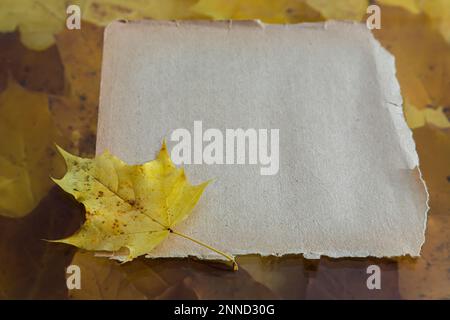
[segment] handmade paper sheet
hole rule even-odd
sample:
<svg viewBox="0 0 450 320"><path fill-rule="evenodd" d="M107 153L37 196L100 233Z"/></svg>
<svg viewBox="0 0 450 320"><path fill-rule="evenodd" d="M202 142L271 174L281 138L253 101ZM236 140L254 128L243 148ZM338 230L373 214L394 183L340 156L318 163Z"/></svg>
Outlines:
<svg viewBox="0 0 450 320"><path fill-rule="evenodd" d="M165 137L174 162L182 163L192 183L213 179L190 217L178 226L178 230L224 251L235 254L281 255L301 252L307 257L329 256L344 257L419 255L424 239L427 210L427 193L418 168L418 158L412 136L403 116L400 89L396 79L394 58L376 41L364 25L338 22L289 25L265 25L255 22L148 22L116 22L108 26L105 35L97 145L98 154L106 149L131 164L142 163L154 158ZM174 235L150 254L157 257L182 257L191 255L206 258L221 258L216 254Z"/></svg>

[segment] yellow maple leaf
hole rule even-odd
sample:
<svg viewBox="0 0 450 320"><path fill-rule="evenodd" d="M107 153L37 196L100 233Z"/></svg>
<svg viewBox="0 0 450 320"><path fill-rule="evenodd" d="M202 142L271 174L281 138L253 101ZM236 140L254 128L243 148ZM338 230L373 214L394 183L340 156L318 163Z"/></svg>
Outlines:
<svg viewBox="0 0 450 320"><path fill-rule="evenodd" d="M48 108L47 96L42 93L27 91L11 80L9 80L7 89L0 94L0 215L11 217L22 217L32 211L53 185L49 178L51 174L58 175L63 172L64 164L57 155L54 144L61 138L56 130Z"/></svg>
<svg viewBox="0 0 450 320"><path fill-rule="evenodd" d="M194 186L189 183L182 168L177 168L170 159L164 142L156 159L141 165L128 165L116 157L107 152L92 159L80 158L60 149L67 165L68 171L62 179L53 179L62 189L74 196L76 200L84 204L86 211L86 221L79 231L70 237L56 241L73 245L88 250L113 252L113 258L125 262L150 252L171 233L181 236L206 247L224 256L235 264L232 257L177 231L173 229L175 225L186 218L195 206L209 182L205 182Z"/></svg>

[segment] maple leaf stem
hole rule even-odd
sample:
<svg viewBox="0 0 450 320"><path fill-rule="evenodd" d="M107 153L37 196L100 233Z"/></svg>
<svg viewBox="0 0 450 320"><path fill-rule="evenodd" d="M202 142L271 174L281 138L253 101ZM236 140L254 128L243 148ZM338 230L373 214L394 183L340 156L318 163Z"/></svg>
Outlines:
<svg viewBox="0 0 450 320"><path fill-rule="evenodd" d="M189 240L197 244L215 252L221 255L227 259L231 262L233 267L233 271L237 271L238 269L238 265L235 260L234 257L204 243L200 241L182 233L181 233L169 228L170 232L177 235Z"/></svg>

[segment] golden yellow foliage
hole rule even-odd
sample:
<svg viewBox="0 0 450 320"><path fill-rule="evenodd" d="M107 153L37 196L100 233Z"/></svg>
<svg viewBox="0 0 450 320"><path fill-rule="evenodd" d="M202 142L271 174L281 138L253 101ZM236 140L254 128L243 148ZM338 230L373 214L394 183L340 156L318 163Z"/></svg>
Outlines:
<svg viewBox="0 0 450 320"><path fill-rule="evenodd" d="M446 0L429 0L423 2L422 5L423 12L430 18L431 23L436 29L440 31L447 43L450 43L450 1Z"/></svg>
<svg viewBox="0 0 450 320"><path fill-rule="evenodd" d="M0 37L0 92L7 88L8 78L12 78L24 88L29 90L57 94L62 94L64 87L64 71L58 51L55 46L43 51L30 50L23 46L20 40L18 33L2 33Z"/></svg>
<svg viewBox="0 0 450 320"><path fill-rule="evenodd" d="M201 18L201 16L189 10L198 0L130 0L126 1L118 0L76 0L80 6L83 20L102 26L105 26L112 21L119 19L134 20L143 19L176 20Z"/></svg>
<svg viewBox="0 0 450 320"><path fill-rule="evenodd" d="M0 94L0 215L12 217L21 217L33 210L53 185L49 174L58 175L63 172L64 164L55 152L54 143L60 140L56 131L48 108L46 95L25 90L17 84L10 80L7 89Z"/></svg>
<svg viewBox="0 0 450 320"><path fill-rule="evenodd" d="M329 19L342 20L346 20L361 21L364 16L365 16L367 8L369 4L369 0L336 0L332 1L324 0L306 0L307 4L317 11L321 13L324 18Z"/></svg>
<svg viewBox="0 0 450 320"><path fill-rule="evenodd" d="M413 14L419 14L423 13L428 19L431 25L437 30L438 30L447 42L450 43L450 1L446 0L377 0L377 3L382 5L391 6L402 8L408 11Z"/></svg>
<svg viewBox="0 0 450 320"><path fill-rule="evenodd" d="M421 12L421 9L419 0L377 0L377 3L382 5L393 6L399 7L405 9L414 14L417 14Z"/></svg>
<svg viewBox="0 0 450 320"><path fill-rule="evenodd" d="M270 23L288 23L310 21L318 21L324 19L348 20L361 21L365 15L369 0L281 0L277 1L269 0L140 0L121 1L117 0L1 0L0 5L0 32L11 32L17 29L20 30L22 42L29 48L36 50L44 50L54 43L54 36L64 29L67 17L66 9L69 4L75 4L80 6L82 20L101 26L105 26L113 20L122 19L134 20L141 19L177 20L184 19L212 19L216 20L231 19L241 20L248 19L258 19ZM450 2L446 0L377 0L378 4L403 8L414 14L423 13L428 16L432 23L449 42L450 40Z"/></svg>
<svg viewBox="0 0 450 320"><path fill-rule="evenodd" d="M164 143L156 159L145 164L130 166L107 152L93 159L79 158L60 149L68 168L66 175L61 180L54 180L62 189L71 194L80 202L84 204L86 211L86 222L78 232L71 237L57 241L77 246L88 250L112 252L114 258L123 261L129 261L137 257L150 252L171 233L181 236L203 245L223 255L234 262L232 258L216 250L174 230L173 226L186 219L200 198L208 182L193 186L188 182L183 169L175 167L170 158Z"/></svg>
<svg viewBox="0 0 450 320"><path fill-rule="evenodd" d="M84 21L103 26L116 19L130 19L130 20L147 18L158 19L187 19L202 18L197 14L191 13L189 9L197 0L131 0L127 1L111 0L76 0L72 1L64 0L1 0L0 5L0 32L12 32L17 29L20 31L22 41L25 46L34 50L43 50L55 43L54 35L64 30L67 17L66 10L68 5L72 4L79 5L81 10L81 17Z"/></svg>
<svg viewBox="0 0 450 320"><path fill-rule="evenodd" d="M388 49L396 58L397 77L400 83L402 95L407 104L411 104L420 109L425 108L430 105L434 107L450 105L450 90L448 90L450 78L450 45L444 41L441 35L431 26L425 14L416 15L397 7L387 6L382 8L382 28L378 30L373 30L374 34L384 47Z"/></svg>
<svg viewBox="0 0 450 320"><path fill-rule="evenodd" d="M435 126L439 128L450 128L450 122L445 113L443 107L440 107L436 109L428 108L417 108L411 104L405 103L404 108L405 116L409 127L412 129L418 128L423 126L426 124L430 124Z"/></svg>
<svg viewBox="0 0 450 320"><path fill-rule="evenodd" d="M66 1L58 0L2 0L0 3L0 32L11 32L17 29L20 31L22 43L29 48L36 50L44 50L54 43L54 35L62 30L64 26L66 17Z"/></svg>
<svg viewBox="0 0 450 320"><path fill-rule="evenodd" d="M399 286L403 299L450 299L449 287L450 253L450 233L448 232L450 223L450 131L426 125L413 131L419 155L421 170L430 195L430 210L428 217L426 236L426 240L423 246L420 259L403 259L399 261Z"/></svg>
<svg viewBox="0 0 450 320"><path fill-rule="evenodd" d="M306 0L282 0L278 1L264 0L252 0L248 1L234 0L200 0L190 9L199 14L206 16L210 19L217 20L226 20L230 19L239 20L244 20L257 19L267 23L289 23L305 21L318 21L323 19L320 14L312 9L306 4Z"/></svg>

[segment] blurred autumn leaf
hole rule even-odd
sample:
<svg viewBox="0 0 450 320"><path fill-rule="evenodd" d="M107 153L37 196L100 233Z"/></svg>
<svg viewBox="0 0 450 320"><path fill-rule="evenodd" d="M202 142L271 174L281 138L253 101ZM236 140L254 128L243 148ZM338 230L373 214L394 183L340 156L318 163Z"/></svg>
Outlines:
<svg viewBox="0 0 450 320"><path fill-rule="evenodd" d="M83 271L82 290L71 290L70 299L274 299L279 297L265 286L255 280L242 268L235 272L223 268L223 263L200 262L189 259L150 259L140 258L126 264L120 264L115 261L98 258L89 253L78 252L71 263L78 265Z"/></svg>
<svg viewBox="0 0 450 320"><path fill-rule="evenodd" d="M118 0L78 0L71 2L80 6L83 20L101 26L105 26L112 21L120 19L130 20L147 19L171 20L192 19L199 19L203 17L201 14L197 14L189 9L198 1L196 0L130 0L126 1Z"/></svg>
<svg viewBox="0 0 450 320"><path fill-rule="evenodd" d="M413 14L417 14L424 13L427 17L429 19L429 23L437 30L441 33L445 40L450 43L450 1L446 0L377 0L377 3L383 5L394 6L405 9Z"/></svg>
<svg viewBox="0 0 450 320"><path fill-rule="evenodd" d="M0 92L6 89L8 78L11 77L24 88L29 90L55 94L62 94L64 89L64 69L57 48L53 46L43 51L38 51L28 50L21 42L16 32L14 33L6 33L0 34Z"/></svg>
<svg viewBox="0 0 450 320"><path fill-rule="evenodd" d="M12 32L18 29L20 33L21 40L26 47L36 50L42 50L46 49L54 43L54 34L58 33L63 30L65 24L66 14L66 1L56 0L2 0L0 3L0 32Z"/></svg>
<svg viewBox="0 0 450 320"><path fill-rule="evenodd" d="M409 299L450 299L450 258L450 235L448 231L450 226L450 132L430 126L424 126L414 130L414 136L417 146L420 159L422 173L427 185L430 196L430 209L427 226L425 243L422 249L421 259L403 259L399 260L400 290L403 297Z"/></svg>
<svg viewBox="0 0 450 320"><path fill-rule="evenodd" d="M433 125L439 128L450 128L450 122L445 112L443 107L438 107L437 109L429 108L420 109L413 106L405 102L404 111L405 115L408 125L411 129L415 129L423 126L427 124Z"/></svg>
<svg viewBox="0 0 450 320"><path fill-rule="evenodd" d="M346 20L361 21L364 16L365 16L367 8L369 4L369 0L336 0L332 1L324 0L306 0L306 3L311 7L317 11L321 13L324 18L329 20L333 19L338 20Z"/></svg>
<svg viewBox="0 0 450 320"><path fill-rule="evenodd" d="M0 4L0 32L12 32L19 29L22 41L29 49L40 50L46 49L54 43L54 36L63 30L67 16L66 9L69 4L80 5L83 20L100 26L105 26L110 22L117 19L135 20L140 19L202 19L206 18L218 20L223 19L258 19L270 23L288 23L308 21L317 21L321 19L336 19L360 21L365 15L369 0L282 0L278 1L266 0L252 0L248 1L236 0L132 0L128 1L112 0L3 0ZM379 4L403 8L414 14L423 13L429 18L433 27L440 31L446 40L450 42L450 3L446 0L377 0Z"/></svg>
<svg viewBox="0 0 450 320"><path fill-rule="evenodd" d="M68 293L65 281L65 269L71 262L75 249L71 247L48 242L41 240L67 236L76 230L82 222L83 208L60 190L54 187L41 202L37 208L27 216L20 219L13 219L0 217L0 299L65 299Z"/></svg>
<svg viewBox="0 0 450 320"><path fill-rule="evenodd" d="M237 20L258 19L267 23L290 23L304 21L316 21L323 20L319 13L309 7L306 0L284 0L278 1L262 0L252 0L248 1L234 0L200 0L190 9L199 14L204 15L214 20L225 20L232 19Z"/></svg>
<svg viewBox="0 0 450 320"><path fill-rule="evenodd" d="M450 133L448 129L448 110L450 103L450 46L436 27L433 19L425 13L395 5L396 6L382 6L382 28L373 32L380 41L396 58L397 74L404 99L405 116L412 129L420 161L420 167L430 195L426 240L419 259L402 258L398 261L399 277L399 290L402 297L411 299L428 298L440 299L449 297L450 271L450 239L446 230L450 227L450 206L448 200L450 196ZM422 10L424 6L418 6Z"/></svg>
<svg viewBox="0 0 450 320"><path fill-rule="evenodd" d="M422 4L422 8L423 12L427 15L432 26L438 30L442 35L447 42L450 43L450 1L446 0L430 0L426 1L419 2Z"/></svg>
<svg viewBox="0 0 450 320"><path fill-rule="evenodd" d="M79 266L82 271L82 279L81 286L82 290L71 290L69 295L71 299L101 299L142 300L150 298L165 290L168 285L164 280L149 268L140 260L136 260L132 262L133 268L139 276L128 276L127 270L130 270L129 264L121 265L114 261L99 258L90 253L78 251L72 260L72 264Z"/></svg>
<svg viewBox="0 0 450 320"><path fill-rule="evenodd" d="M260 283L269 289L275 294L282 299L305 299L308 283L310 280L308 276L308 268L312 265L318 264L318 261L310 261L299 255L288 255L281 257L262 257L258 255L247 255L243 256L239 256L237 260L241 269L243 269L256 281Z"/></svg>
<svg viewBox="0 0 450 320"><path fill-rule="evenodd" d="M415 15L399 7L382 7L382 28L374 31L375 37L396 57L397 74L401 87L402 94L406 103L410 104L420 109L430 106L434 108L441 106L446 106L450 105L450 62L450 46L430 24L428 18L423 14Z"/></svg>
<svg viewBox="0 0 450 320"><path fill-rule="evenodd" d="M398 281L397 263L393 260L368 258L364 259L333 259L322 257L317 269L310 274L307 290L307 299L371 299L400 299ZM366 269L371 265L375 265L380 267L381 277L381 290L368 290L367 285L368 274Z"/></svg>
<svg viewBox="0 0 450 320"><path fill-rule="evenodd" d="M419 14L421 10L419 1L417 0L376 0L377 4L402 8L414 14Z"/></svg>
<svg viewBox="0 0 450 320"><path fill-rule="evenodd" d="M71 152L79 154L82 156L93 156L95 147L95 138L97 121L100 79L101 60L103 40L103 28L92 25L88 23L84 23L81 30L74 32L70 30L65 30L56 36L56 46L59 52L64 68L64 74L66 83L64 95L49 95L49 102L50 109L55 119L58 128L62 134L70 139L71 143L68 148Z"/></svg>
<svg viewBox="0 0 450 320"><path fill-rule="evenodd" d="M399 299L397 262L385 259L329 259L325 258L315 261L310 261L298 256L277 257L243 256L238 257L240 271L232 272L213 262L201 262L189 259L137 259L122 265L114 261L97 258L90 253L78 252L72 262L83 270L82 290L73 290L69 292L70 299L280 299L349 299L353 298L368 299ZM383 290L368 291L366 285L367 267L372 264L380 265L383 276Z"/></svg>
<svg viewBox="0 0 450 320"><path fill-rule="evenodd" d="M54 142L63 142L57 132L48 109L46 94L27 91L11 80L6 90L0 94L0 215L12 217L21 217L32 211L53 185L49 175L60 176L64 170L64 162L56 153Z"/></svg>
<svg viewBox="0 0 450 320"><path fill-rule="evenodd" d="M110 0L2 0L0 3L0 32L12 32L18 29L23 44L27 47L34 50L45 50L55 43L55 35L64 30L67 17L66 8L70 5L79 5L81 10L83 20L103 27L115 19L141 19L145 18L160 19L190 19L203 17L190 11L190 8L197 0L132 0L126 1Z"/></svg>

